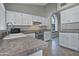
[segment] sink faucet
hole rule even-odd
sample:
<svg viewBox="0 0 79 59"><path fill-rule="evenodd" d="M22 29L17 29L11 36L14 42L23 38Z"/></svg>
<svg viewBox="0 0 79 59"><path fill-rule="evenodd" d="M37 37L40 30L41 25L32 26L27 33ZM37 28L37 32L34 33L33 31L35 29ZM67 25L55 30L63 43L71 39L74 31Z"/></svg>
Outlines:
<svg viewBox="0 0 79 59"><path fill-rule="evenodd" d="M7 24L7 34L9 34L9 24L11 24L11 28L14 28L13 24L11 23L13 22L9 22L5 24Z"/></svg>

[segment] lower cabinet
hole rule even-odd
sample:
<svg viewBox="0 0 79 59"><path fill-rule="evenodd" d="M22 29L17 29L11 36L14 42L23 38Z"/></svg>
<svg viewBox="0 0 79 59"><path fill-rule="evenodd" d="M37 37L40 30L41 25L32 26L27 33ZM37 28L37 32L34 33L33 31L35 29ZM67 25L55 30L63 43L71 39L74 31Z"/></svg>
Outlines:
<svg viewBox="0 0 79 59"><path fill-rule="evenodd" d="M75 50L79 51L79 33L59 33L59 45L69 48Z"/></svg>
<svg viewBox="0 0 79 59"><path fill-rule="evenodd" d="M51 31L45 31L44 34L44 41L52 40L51 39Z"/></svg>
<svg viewBox="0 0 79 59"><path fill-rule="evenodd" d="M28 56L43 56L43 50L40 50L36 52Z"/></svg>
<svg viewBox="0 0 79 59"><path fill-rule="evenodd" d="M35 38L35 33L29 33L24 35L28 36L29 35L30 36L34 38Z"/></svg>
<svg viewBox="0 0 79 59"><path fill-rule="evenodd" d="M14 56L43 56L43 50L39 50L30 54L26 53L28 52L23 52L17 55Z"/></svg>
<svg viewBox="0 0 79 59"><path fill-rule="evenodd" d="M30 35L29 36L42 40L46 41L51 40L51 31L43 31L45 32L35 33L27 33L29 34L25 33L26 36Z"/></svg>

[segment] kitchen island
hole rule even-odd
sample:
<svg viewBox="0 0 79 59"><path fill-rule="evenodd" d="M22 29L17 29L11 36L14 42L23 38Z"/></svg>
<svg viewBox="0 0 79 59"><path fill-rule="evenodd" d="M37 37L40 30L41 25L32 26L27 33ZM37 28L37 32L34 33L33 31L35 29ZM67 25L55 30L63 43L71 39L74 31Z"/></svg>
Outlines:
<svg viewBox="0 0 79 59"><path fill-rule="evenodd" d="M32 37L45 41L51 40L51 29L37 29L39 30L35 29L26 29L28 30L24 30L20 32L23 33L26 35L30 35Z"/></svg>
<svg viewBox="0 0 79 59"><path fill-rule="evenodd" d="M0 40L0 56L30 56L34 53L38 51L42 51L43 49L47 47L47 43L40 40L38 40L28 35L29 36L17 38L12 39Z"/></svg>

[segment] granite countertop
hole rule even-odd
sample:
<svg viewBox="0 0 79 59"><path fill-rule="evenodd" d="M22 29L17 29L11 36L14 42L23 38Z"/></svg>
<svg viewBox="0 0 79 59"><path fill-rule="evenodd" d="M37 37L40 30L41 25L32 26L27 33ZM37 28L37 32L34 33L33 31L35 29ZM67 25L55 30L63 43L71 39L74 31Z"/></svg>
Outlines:
<svg viewBox="0 0 79 59"><path fill-rule="evenodd" d="M59 32L68 33L79 33L79 29L65 29Z"/></svg>
<svg viewBox="0 0 79 59"><path fill-rule="evenodd" d="M36 51L43 49L46 47L47 47L47 43L43 41L39 40L29 36L29 35L25 37L15 38L17 39L12 39L0 40L0 56L19 56L24 55L22 56L26 55L26 56L31 54L35 52Z"/></svg>
<svg viewBox="0 0 79 59"><path fill-rule="evenodd" d="M24 30L20 32L25 33L33 33L41 31L45 32L46 31L51 31L51 29L41 29L37 30L35 29L31 29L29 30Z"/></svg>

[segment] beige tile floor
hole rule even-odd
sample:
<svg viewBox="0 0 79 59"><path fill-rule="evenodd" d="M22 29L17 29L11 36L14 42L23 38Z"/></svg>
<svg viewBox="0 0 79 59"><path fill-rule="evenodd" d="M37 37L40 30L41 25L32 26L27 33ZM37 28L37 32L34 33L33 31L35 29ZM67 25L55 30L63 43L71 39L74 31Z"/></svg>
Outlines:
<svg viewBox="0 0 79 59"><path fill-rule="evenodd" d="M58 40L59 40L57 36L56 38L54 38L50 41L48 41L48 47L43 50L44 51L43 54L45 56L79 56L79 52L71 50L71 49L66 48L59 46L59 44Z"/></svg>

